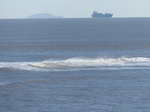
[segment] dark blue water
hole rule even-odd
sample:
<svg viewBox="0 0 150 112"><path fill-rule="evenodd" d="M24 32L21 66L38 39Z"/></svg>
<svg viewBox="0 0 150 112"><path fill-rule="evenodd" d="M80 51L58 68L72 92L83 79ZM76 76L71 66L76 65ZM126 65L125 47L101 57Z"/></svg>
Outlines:
<svg viewBox="0 0 150 112"><path fill-rule="evenodd" d="M146 112L150 112L150 42L150 18L115 18L109 19L104 19L28 19L0 20L0 110L3 112L100 112Z"/></svg>

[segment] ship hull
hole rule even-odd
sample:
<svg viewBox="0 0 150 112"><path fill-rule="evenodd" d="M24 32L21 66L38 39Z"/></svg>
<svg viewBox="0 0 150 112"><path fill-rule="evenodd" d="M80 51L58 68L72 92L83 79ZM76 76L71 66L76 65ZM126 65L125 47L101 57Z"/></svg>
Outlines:
<svg viewBox="0 0 150 112"><path fill-rule="evenodd" d="M109 13L102 14L104 13L99 13L95 11L94 11L92 15L93 18L110 18L114 15Z"/></svg>

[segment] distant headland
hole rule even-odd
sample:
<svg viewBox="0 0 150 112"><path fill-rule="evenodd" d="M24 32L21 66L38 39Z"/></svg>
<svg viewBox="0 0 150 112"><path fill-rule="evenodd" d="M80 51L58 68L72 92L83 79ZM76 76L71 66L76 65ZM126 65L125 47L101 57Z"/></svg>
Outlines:
<svg viewBox="0 0 150 112"><path fill-rule="evenodd" d="M39 18L64 18L61 16L57 16L47 13L39 13L41 14L37 14L28 16L28 18L36 18L34 19Z"/></svg>

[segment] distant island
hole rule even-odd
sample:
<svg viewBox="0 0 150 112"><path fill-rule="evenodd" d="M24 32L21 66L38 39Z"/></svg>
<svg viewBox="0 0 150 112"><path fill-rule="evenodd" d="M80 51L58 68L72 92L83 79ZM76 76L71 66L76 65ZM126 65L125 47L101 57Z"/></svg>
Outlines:
<svg viewBox="0 0 150 112"><path fill-rule="evenodd" d="M28 16L28 18L36 18L34 19L39 18L64 18L61 16L57 16L47 13L40 13L42 14L37 14Z"/></svg>
<svg viewBox="0 0 150 112"><path fill-rule="evenodd" d="M102 14L104 13L98 13L97 11L93 11L93 14L91 16L94 18L110 18L114 15L109 13Z"/></svg>

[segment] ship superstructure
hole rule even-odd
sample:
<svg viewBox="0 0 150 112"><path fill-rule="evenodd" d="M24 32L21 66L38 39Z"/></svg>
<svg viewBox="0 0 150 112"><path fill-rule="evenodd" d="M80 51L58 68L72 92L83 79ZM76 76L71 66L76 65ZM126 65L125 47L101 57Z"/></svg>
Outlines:
<svg viewBox="0 0 150 112"><path fill-rule="evenodd" d="M110 18L114 15L110 13L108 13L102 14L104 13L98 13L97 11L93 11L93 14L91 16L94 18Z"/></svg>

